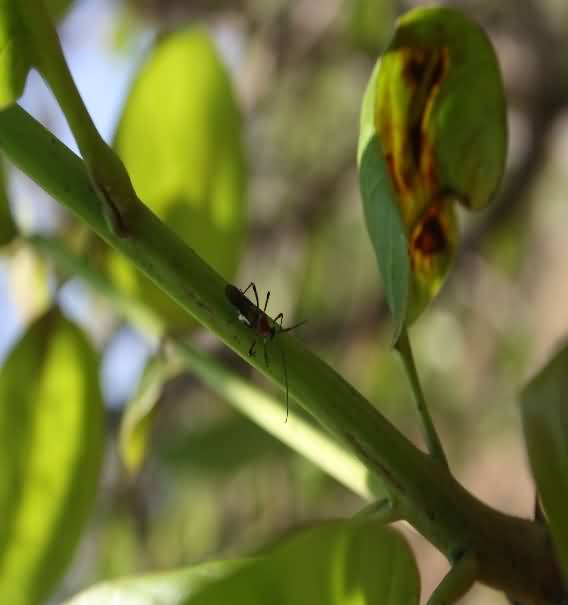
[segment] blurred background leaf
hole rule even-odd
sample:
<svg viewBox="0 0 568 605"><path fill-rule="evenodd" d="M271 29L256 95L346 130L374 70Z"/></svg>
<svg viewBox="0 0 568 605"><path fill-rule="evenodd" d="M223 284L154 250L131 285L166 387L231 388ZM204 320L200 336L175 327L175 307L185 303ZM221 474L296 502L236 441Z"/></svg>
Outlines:
<svg viewBox="0 0 568 605"><path fill-rule="evenodd" d="M228 574L245 563L238 561L221 561L199 565L189 569L137 577L127 578L98 585L68 601L67 605L109 605L109 603L118 603L122 605L183 605L187 600L188 596L200 589L202 585L209 583Z"/></svg>
<svg viewBox="0 0 568 605"><path fill-rule="evenodd" d="M131 474L135 474L140 470L149 445L153 423L157 410L157 405L162 394L164 383L166 379L166 366L159 358L153 358L148 363L141 378L136 392L132 400L127 403L123 414L120 428L119 445L122 460L127 469Z"/></svg>
<svg viewBox="0 0 568 605"><path fill-rule="evenodd" d="M69 562L94 503L104 442L101 400L97 377L98 357L79 329L52 310L34 323L11 352L0 373L0 432L3 449L0 467L0 601L17 605L32 605L42 603L61 576Z"/></svg>
<svg viewBox="0 0 568 605"><path fill-rule="evenodd" d="M116 134L115 147L127 166L137 193L172 229L227 279L231 280L238 266L245 227L245 175L244 152L241 140L240 114L227 72L206 30L193 28L164 37L156 44L132 87ZM190 317L117 253L112 253L109 265L111 273L117 282L131 294L141 297L167 319L172 328L192 324Z"/></svg>
<svg viewBox="0 0 568 605"><path fill-rule="evenodd" d="M16 247L10 259L8 267L9 275L10 294L13 301L19 310L21 318L27 323L32 321L45 312L50 303L52 294L50 287L50 278L47 260L26 245Z"/></svg>
<svg viewBox="0 0 568 605"><path fill-rule="evenodd" d="M379 522L328 523L297 532L274 548L237 571L207 586L186 601L186 605L210 605L234 601L260 605L268 601L289 605L301 602L316 605L417 605L420 597L420 583L415 560L405 541L396 531L384 528Z"/></svg>
<svg viewBox="0 0 568 605"><path fill-rule="evenodd" d="M96 587L72 600L69 605L99 605L113 599L125 605L140 605L158 602L162 605L204 605L226 603L246 603L251 605L277 601L283 605L301 602L318 605L418 605L420 590L420 583L416 563L408 546L400 534L375 522L363 521L359 522L330 522L295 532L272 547L261 552L250 560L221 562L203 565L181 572L123 580Z"/></svg>

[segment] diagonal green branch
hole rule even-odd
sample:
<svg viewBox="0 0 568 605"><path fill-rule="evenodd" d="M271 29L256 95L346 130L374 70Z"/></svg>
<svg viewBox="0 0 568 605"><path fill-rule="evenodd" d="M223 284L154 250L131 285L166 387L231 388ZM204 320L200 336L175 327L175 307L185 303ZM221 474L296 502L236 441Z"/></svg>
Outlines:
<svg viewBox="0 0 568 605"><path fill-rule="evenodd" d="M16 4L23 24L28 34L28 41L32 49L33 62L56 98L71 129L99 198L91 203L102 204L106 219L116 234L124 237L128 236L125 221L130 208L137 203L136 196L124 164L109 145L105 142L96 128L76 86L68 66L54 25L46 8L44 0L17 0Z"/></svg>
<svg viewBox="0 0 568 605"><path fill-rule="evenodd" d="M512 595L522 602L549 604L559 601L564 592L562 581L545 529L541 526L499 513L478 501L458 484L439 463L416 448L349 384L290 334L279 335L279 343L287 358L290 395L310 413L349 446L369 469L383 478L394 495L404 518L453 561L466 554L477 562L478 580ZM267 369L262 360L247 356L251 336L248 328L234 320L234 309L225 297L223 279L166 227L142 204L137 204L129 215L128 238L117 236L108 225L82 162L53 136L20 108L15 106L0 113L0 147L17 166L62 204L68 207L110 245L120 251L184 308L257 369L283 387L283 375L279 355L271 354L272 363Z"/></svg>
<svg viewBox="0 0 568 605"><path fill-rule="evenodd" d="M324 431L291 410L286 425L283 421L285 414L284 406L272 397L225 368L210 355L197 351L192 347L173 338L167 342L172 351L189 370L212 390L261 427L295 451L311 461L329 475L364 499L385 498L386 494L383 482L369 471L352 453L333 439ZM158 341L167 335L167 327L161 318L143 302L119 291L110 280L96 268L90 257L73 252L61 239L34 235L25 239L38 254L49 256L64 273L80 278L109 301L117 312L132 322L141 332Z"/></svg>

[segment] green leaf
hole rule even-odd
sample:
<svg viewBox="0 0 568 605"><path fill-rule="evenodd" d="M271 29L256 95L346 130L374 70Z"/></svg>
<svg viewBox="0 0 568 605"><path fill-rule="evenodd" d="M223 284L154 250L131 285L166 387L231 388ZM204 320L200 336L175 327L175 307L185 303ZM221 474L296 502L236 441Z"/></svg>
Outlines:
<svg viewBox="0 0 568 605"><path fill-rule="evenodd" d="M6 188L5 175L5 167L1 157L0 160L0 247L4 246L12 242L17 237L18 232L13 220Z"/></svg>
<svg viewBox="0 0 568 605"><path fill-rule="evenodd" d="M207 33L202 29L192 28L161 40L142 69L128 99L117 133L115 146L130 173L136 191L155 213L230 282L238 266L244 232L245 210L245 177L244 152L241 140L241 118L228 75ZM110 264L111 273L117 284L138 298L142 298L171 322L183 327L192 323L190 317L121 257L113 254Z"/></svg>
<svg viewBox="0 0 568 605"><path fill-rule="evenodd" d="M549 363L538 373L524 389L521 396L521 406L523 426L530 464L542 504L550 525L555 544L557 548L566 578L568 579L568 508L568 405L567 401L568 385L568 344L565 344Z"/></svg>
<svg viewBox="0 0 568 605"><path fill-rule="evenodd" d="M99 584L68 601L66 605L108 605L112 603L123 605L182 605L188 597L204 585L223 577L246 563L246 561L222 561L199 565L188 569L165 573L137 577L125 578L110 582Z"/></svg>
<svg viewBox="0 0 568 605"><path fill-rule="evenodd" d="M26 34L19 16L17 5L19 0L0 0L0 110L12 104L20 97L23 92L28 73L30 69L32 60L30 55L29 46L26 42Z"/></svg>
<svg viewBox="0 0 568 605"><path fill-rule="evenodd" d="M374 106L369 105L367 121L377 134L408 240L411 271L410 293L406 319L409 324L418 317L439 291L457 254L459 235L456 207L457 201L470 209L481 209L490 202L502 179L506 156L506 107L502 81L494 50L488 38L479 25L459 11L445 7L418 7L399 18L393 39L383 54L370 95L374 94Z"/></svg>
<svg viewBox="0 0 568 605"><path fill-rule="evenodd" d="M396 182L406 223L412 226L418 217L443 194L449 195L471 209L481 209L490 202L501 181L505 167L507 138L506 107L503 84L495 52L488 37L478 24L460 11L448 7L430 6L411 10L400 18L392 41L383 56L377 83L377 102L375 110L375 123Z"/></svg>
<svg viewBox="0 0 568 605"><path fill-rule="evenodd" d="M332 522L298 532L229 576L210 584L186 601L184 605L218 605L227 603L245 603L249 605L264 605L269 602L283 605L303 603L315 605L416 605L419 601L419 579L415 560L406 542L399 533L369 520L358 522Z"/></svg>
<svg viewBox="0 0 568 605"><path fill-rule="evenodd" d="M119 451L124 464L129 472L133 474L137 473L143 464L148 446L152 428L157 409L157 405L162 395L164 382L167 378L165 364L157 357L149 362L144 372L135 396L127 405L121 423L119 439Z"/></svg>
<svg viewBox="0 0 568 605"><path fill-rule="evenodd" d="M392 313L394 325L393 342L397 341L405 324L409 297L410 267L406 234L379 139L375 134L374 115L376 84L378 64L369 81L362 105L358 153L359 180L367 228L374 248L383 282L386 298Z"/></svg>
<svg viewBox="0 0 568 605"><path fill-rule="evenodd" d="M69 563L95 496L103 442L102 405L98 382L98 365L95 353L81 332L57 313L50 312L34 323L11 352L0 374L0 442L3 446L0 461L0 601L12 605L32 605L43 602Z"/></svg>
<svg viewBox="0 0 568 605"><path fill-rule="evenodd" d="M105 605L111 602L126 605L217 605L240 603L251 605L274 603L281 605L304 603L312 605L418 605L420 586L417 568L412 552L400 534L373 521L365 520L354 522L330 522L294 533L286 539L252 559L210 563L174 573L119 580L102 584L71 600L68 605Z"/></svg>

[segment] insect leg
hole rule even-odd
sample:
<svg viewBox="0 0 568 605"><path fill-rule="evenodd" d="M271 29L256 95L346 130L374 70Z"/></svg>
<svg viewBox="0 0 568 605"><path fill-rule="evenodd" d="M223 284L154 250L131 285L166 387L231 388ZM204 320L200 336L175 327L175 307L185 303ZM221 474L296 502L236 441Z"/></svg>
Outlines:
<svg viewBox="0 0 568 605"><path fill-rule="evenodd" d="M252 357L253 356L255 355L256 340L257 339L253 340L248 352L248 355Z"/></svg>
<svg viewBox="0 0 568 605"><path fill-rule="evenodd" d="M267 291L267 293L263 310L264 313L266 313L266 311L268 303L270 296L270 291Z"/></svg>
<svg viewBox="0 0 568 605"><path fill-rule="evenodd" d="M256 302L256 306L259 310L260 308L259 303L259 299L257 290L256 286L254 282L251 282L243 292L243 294L247 294L245 293L252 287Z"/></svg>
<svg viewBox="0 0 568 605"><path fill-rule="evenodd" d="M303 325L308 322L305 320L281 330L281 332L288 332L297 328Z"/></svg>
<svg viewBox="0 0 568 605"><path fill-rule="evenodd" d="M275 323L280 322L280 329L282 332L283 328L283 313L279 313L274 319L274 321Z"/></svg>

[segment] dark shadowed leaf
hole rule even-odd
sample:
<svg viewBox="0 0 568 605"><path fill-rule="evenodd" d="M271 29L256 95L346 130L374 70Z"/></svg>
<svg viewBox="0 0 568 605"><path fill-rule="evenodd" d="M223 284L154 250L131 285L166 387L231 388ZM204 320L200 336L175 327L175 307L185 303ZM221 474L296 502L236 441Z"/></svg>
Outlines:
<svg viewBox="0 0 568 605"><path fill-rule="evenodd" d="M524 389L521 398L521 405L523 424L529 459L543 507L550 524L554 541L558 550L565 574L568 579L568 497L568 344L564 346Z"/></svg>
<svg viewBox="0 0 568 605"><path fill-rule="evenodd" d="M190 472L206 470L210 472L225 473L233 473L243 466L256 463L260 460L266 460L268 456L279 457L288 455L291 451L283 444L253 422L241 416L235 416L217 423L205 429L177 435L162 436L158 440L158 451L163 460Z"/></svg>
<svg viewBox="0 0 568 605"><path fill-rule="evenodd" d="M64 17L65 15L72 6L75 0L46 0L46 5L52 18L57 21Z"/></svg>
<svg viewBox="0 0 568 605"><path fill-rule="evenodd" d="M0 373L0 440L3 454L0 460L0 602L15 605L31 605L42 602L60 577L69 562L94 499L99 474L103 435L102 428L102 406L98 382L98 362L95 353L81 332L57 313L50 312L32 325L10 354Z"/></svg>
<svg viewBox="0 0 568 605"><path fill-rule="evenodd" d="M245 210L245 175L244 154L241 138L241 118L228 74L206 30L193 28L165 38L158 43L140 72L129 97L118 129L115 145L130 172L136 191L158 216L229 281L238 266L244 230ZM178 326L191 324L190 317L121 257L113 254L110 264L111 273L116 282L131 294L140 297Z"/></svg>
<svg viewBox="0 0 568 605"><path fill-rule="evenodd" d="M0 247L7 245L17 236L18 232L13 220L6 188L5 175L5 167L0 157Z"/></svg>
<svg viewBox="0 0 568 605"><path fill-rule="evenodd" d="M369 82L362 105L358 153L359 180L367 227L375 252L383 282L386 298L393 315L394 327L393 341L397 342L406 319L409 294L410 266L407 239L384 157L381 145L375 133L374 116L376 80L378 70L377 66Z"/></svg>

